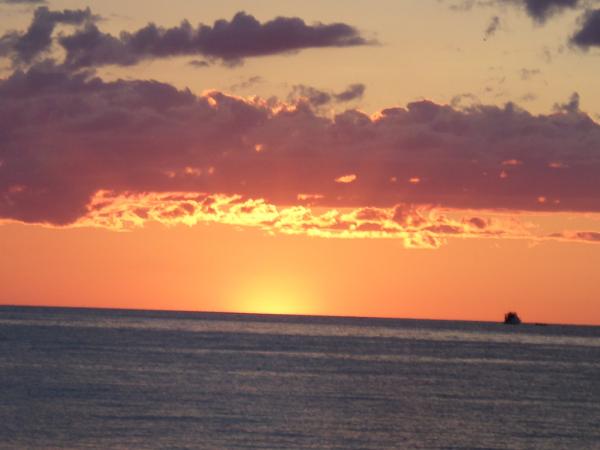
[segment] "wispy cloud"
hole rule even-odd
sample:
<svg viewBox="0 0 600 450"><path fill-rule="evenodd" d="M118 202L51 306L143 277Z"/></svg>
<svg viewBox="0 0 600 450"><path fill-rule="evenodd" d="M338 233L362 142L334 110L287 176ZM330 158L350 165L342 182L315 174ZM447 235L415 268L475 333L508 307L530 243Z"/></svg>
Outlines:
<svg viewBox="0 0 600 450"><path fill-rule="evenodd" d="M307 102L314 107L324 106L332 102L343 103L357 100L362 98L366 89L365 85L361 83L350 84L345 90L337 93L316 88L311 86L303 85L297 85L293 86L292 91L288 96L288 100L291 102L301 99Z"/></svg>
<svg viewBox="0 0 600 450"><path fill-rule="evenodd" d="M484 40L486 40L493 36L498 30L501 26L501 21L499 17L497 16L493 16L490 20L490 21L484 32Z"/></svg>

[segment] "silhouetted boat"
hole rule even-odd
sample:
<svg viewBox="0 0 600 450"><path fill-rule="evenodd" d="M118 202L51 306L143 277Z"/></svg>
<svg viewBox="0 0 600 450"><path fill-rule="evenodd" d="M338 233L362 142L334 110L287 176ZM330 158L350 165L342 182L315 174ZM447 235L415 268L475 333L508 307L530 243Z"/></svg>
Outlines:
<svg viewBox="0 0 600 450"><path fill-rule="evenodd" d="M519 317L516 312L509 312L505 314L504 319L504 324L516 325L521 324L521 321Z"/></svg>

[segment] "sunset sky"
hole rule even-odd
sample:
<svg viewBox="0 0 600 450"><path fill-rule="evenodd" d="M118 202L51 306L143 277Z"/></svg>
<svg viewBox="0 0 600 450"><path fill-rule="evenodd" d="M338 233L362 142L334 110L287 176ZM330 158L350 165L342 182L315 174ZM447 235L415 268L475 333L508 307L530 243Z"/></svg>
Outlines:
<svg viewBox="0 0 600 450"><path fill-rule="evenodd" d="M73 306L501 321L506 310L516 310L525 322L600 323L600 0L434 0L254 1L136 0L70 1L0 0L0 304Z"/></svg>

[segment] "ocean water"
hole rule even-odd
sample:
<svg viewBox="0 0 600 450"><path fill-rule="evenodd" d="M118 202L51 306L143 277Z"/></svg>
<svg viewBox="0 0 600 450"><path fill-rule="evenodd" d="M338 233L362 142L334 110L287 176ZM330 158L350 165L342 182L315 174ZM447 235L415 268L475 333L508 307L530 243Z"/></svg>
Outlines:
<svg viewBox="0 0 600 450"><path fill-rule="evenodd" d="M0 447L13 449L58 448L164 448L179 449L192 448L487 449L600 449L600 327L505 325L491 323L128 311L76 309L1 307L0 312Z"/></svg>

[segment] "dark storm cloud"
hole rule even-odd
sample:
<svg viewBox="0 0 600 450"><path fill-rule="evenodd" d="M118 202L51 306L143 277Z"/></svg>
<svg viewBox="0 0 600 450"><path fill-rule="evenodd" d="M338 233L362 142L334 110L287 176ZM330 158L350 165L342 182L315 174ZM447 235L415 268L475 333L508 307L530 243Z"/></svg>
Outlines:
<svg viewBox="0 0 600 450"><path fill-rule="evenodd" d="M583 48L587 48L595 46L600 46L600 9L597 9L586 12L581 21L581 28L571 37L571 42L576 45Z"/></svg>
<svg viewBox="0 0 600 450"><path fill-rule="evenodd" d="M80 25L84 23L93 21L97 18L92 14L89 8L84 10L72 10L52 11L45 7L40 7L35 10L31 24L25 32L20 32L12 31L5 34L0 38L0 56L10 55L16 64L27 64L32 62L35 58L49 49L52 43L52 35L57 24Z"/></svg>
<svg viewBox="0 0 600 450"><path fill-rule="evenodd" d="M568 107L549 115L533 115L509 103L503 107L479 105L458 109L424 100L383 110L372 116L353 109L326 118L304 101L290 104L241 99L213 91L200 97L161 82L126 80L108 82L81 74L73 74L48 62L0 80L0 218L29 222L72 223L87 214L89 201L100 189L117 193L172 192L239 194L247 198L262 198L273 204L295 204L301 193L316 205L340 207L388 207L400 203L431 204L454 208L544 211L600 211L600 126L577 108ZM468 226L481 227L483 222L475 220Z"/></svg>
<svg viewBox="0 0 600 450"><path fill-rule="evenodd" d="M61 36L59 42L66 52L65 64L71 68L92 67L112 64L119 65L132 65L144 59L189 55L201 55L207 58L218 59L229 65L239 64L244 58L286 53L309 48L362 46L374 43L361 36L360 32L352 26L342 23L325 24L319 23L309 25L299 18L279 17L263 23L244 12L238 12L231 21L218 20L211 26L202 24L195 28L186 20L177 27L163 28L152 23L134 32L122 31L118 37L100 31L96 25L90 24L70 35Z"/></svg>

